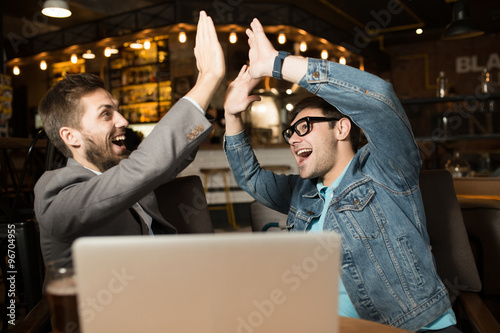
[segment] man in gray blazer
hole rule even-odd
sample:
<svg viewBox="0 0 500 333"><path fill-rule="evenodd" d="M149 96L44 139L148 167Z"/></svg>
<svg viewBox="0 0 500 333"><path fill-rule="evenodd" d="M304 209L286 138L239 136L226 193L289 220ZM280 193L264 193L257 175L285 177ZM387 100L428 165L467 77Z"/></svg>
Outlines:
<svg viewBox="0 0 500 333"><path fill-rule="evenodd" d="M173 179L194 159L200 143L208 137L212 127L204 113L225 74L224 56L211 18L204 12L200 12L194 53L199 73L195 86L165 115L146 139L131 153L126 150L124 143L127 122L120 113L118 102L104 87L102 80L95 75L85 74L69 76L56 84L49 90L40 103L39 112L49 139L69 159L66 167L44 173L35 186L35 213L40 226L41 247L45 263L57 259L64 259L67 263L71 262L71 245L77 237L87 236L158 234L176 233L176 229L160 215L153 189Z"/></svg>

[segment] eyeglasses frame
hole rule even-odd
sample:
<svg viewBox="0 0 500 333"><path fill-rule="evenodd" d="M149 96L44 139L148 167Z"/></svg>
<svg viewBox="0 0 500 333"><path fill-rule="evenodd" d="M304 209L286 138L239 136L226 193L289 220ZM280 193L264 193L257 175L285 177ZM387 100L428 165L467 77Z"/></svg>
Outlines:
<svg viewBox="0 0 500 333"><path fill-rule="evenodd" d="M289 143L290 138L294 135L292 134L295 133L299 136L302 137L308 134L312 131L312 127L311 124L315 122L325 122L338 121L345 117L343 117L337 118L339 117L312 117L308 116L300 119L295 122L295 124L283 130L282 135L286 143L290 144ZM308 126L308 130L303 134L302 133L301 135L297 129L297 125L303 121L305 120ZM294 131L293 132L287 140L285 133L290 130Z"/></svg>

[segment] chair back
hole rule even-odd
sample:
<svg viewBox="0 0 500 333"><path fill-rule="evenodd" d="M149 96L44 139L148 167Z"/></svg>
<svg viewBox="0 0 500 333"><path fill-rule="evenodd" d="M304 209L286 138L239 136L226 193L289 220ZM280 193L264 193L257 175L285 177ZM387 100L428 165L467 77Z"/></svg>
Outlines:
<svg viewBox="0 0 500 333"><path fill-rule="evenodd" d="M253 201L250 205L252 231L256 232L273 231L285 231L288 229L286 227L287 215L276 211L271 209L256 201Z"/></svg>
<svg viewBox="0 0 500 333"><path fill-rule="evenodd" d="M185 177L180 177L160 186L154 191L157 198L158 207L163 217L178 230L179 233L213 233L214 229L208 207L206 198L201 180L199 176L187 176Z"/></svg>
<svg viewBox="0 0 500 333"><path fill-rule="evenodd" d="M461 291L477 292L481 291L481 283L477 268L469 242L467 232L463 220L460 206L454 190L452 175L447 170L427 170L420 173L420 185L427 223L427 228L434 257L436 262L437 272L447 287L453 302Z"/></svg>

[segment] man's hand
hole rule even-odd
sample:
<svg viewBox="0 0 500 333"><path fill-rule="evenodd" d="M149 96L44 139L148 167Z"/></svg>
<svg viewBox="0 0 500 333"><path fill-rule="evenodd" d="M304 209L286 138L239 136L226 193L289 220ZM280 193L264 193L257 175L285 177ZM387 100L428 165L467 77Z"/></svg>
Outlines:
<svg viewBox="0 0 500 333"><path fill-rule="evenodd" d="M260 78L266 76L272 76L272 72L275 58L278 54L278 52L273 46L265 34L263 27L256 17L250 24L251 28L246 30L246 33L249 38L248 42L250 47L249 54L250 65L249 69L249 73L252 78Z"/></svg>
<svg viewBox="0 0 500 333"><path fill-rule="evenodd" d="M212 20L204 11L200 11L199 19L197 27L197 31L194 52L200 77L206 74L212 74L219 78L223 79L225 72L225 63L223 51L217 37L217 33Z"/></svg>
<svg viewBox="0 0 500 333"><path fill-rule="evenodd" d="M224 107L226 114L235 115L244 111L245 111L252 102L262 100L259 96L254 95L250 95L250 93L260 80L258 79L253 79L250 75L248 71L248 67L244 65L236 78L229 86L227 90L224 103Z"/></svg>
<svg viewBox="0 0 500 333"><path fill-rule="evenodd" d="M216 31L212 19L202 10L199 16L194 52L196 58L196 62L199 73L197 81L195 85L186 96L190 97L198 103L202 109L206 110L214 94L225 74L225 60L221 45L218 40Z"/></svg>

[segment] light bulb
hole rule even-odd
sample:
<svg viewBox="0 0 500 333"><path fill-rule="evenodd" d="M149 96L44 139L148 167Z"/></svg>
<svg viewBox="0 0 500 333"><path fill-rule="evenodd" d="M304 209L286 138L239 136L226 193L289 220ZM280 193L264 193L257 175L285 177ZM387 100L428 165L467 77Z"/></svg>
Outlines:
<svg viewBox="0 0 500 333"><path fill-rule="evenodd" d="M108 47L106 47L104 51L105 58L106 57L110 57L111 55L111 49Z"/></svg>
<svg viewBox="0 0 500 333"><path fill-rule="evenodd" d="M185 43L187 41L187 37L185 31L181 30L179 33L178 39L180 43Z"/></svg>
<svg viewBox="0 0 500 333"><path fill-rule="evenodd" d="M149 50L151 46L151 44L149 40L146 40L144 43L144 49Z"/></svg>
<svg viewBox="0 0 500 333"><path fill-rule="evenodd" d="M71 62L74 64L76 64L78 61L77 55L76 54L72 54L71 57Z"/></svg>
<svg viewBox="0 0 500 333"><path fill-rule="evenodd" d="M307 49L307 43L304 41L303 40L300 44L300 50L301 52L305 52Z"/></svg>
<svg viewBox="0 0 500 333"><path fill-rule="evenodd" d="M93 59L95 58L95 54L93 54L91 50L87 50L86 53L82 54L82 58L87 59Z"/></svg>
<svg viewBox="0 0 500 333"><path fill-rule="evenodd" d="M229 39L230 43L234 44L235 43L237 42L237 35L235 31L232 31L229 36Z"/></svg>
<svg viewBox="0 0 500 333"><path fill-rule="evenodd" d="M15 75L19 75L20 73L20 68L18 66L14 66L13 69L13 74Z"/></svg>
<svg viewBox="0 0 500 333"><path fill-rule="evenodd" d="M40 62L40 66L41 70L46 70L47 68L47 64L45 60L43 60Z"/></svg>
<svg viewBox="0 0 500 333"><path fill-rule="evenodd" d="M343 65L347 64L346 63L346 58L342 56L342 57L339 58L339 63Z"/></svg>
<svg viewBox="0 0 500 333"><path fill-rule="evenodd" d="M286 43L286 36L283 32L279 34L278 39L279 44L283 44Z"/></svg>
<svg viewBox="0 0 500 333"><path fill-rule="evenodd" d="M328 57L329 55L327 50L323 50L321 53L321 58L325 60L329 58Z"/></svg>
<svg viewBox="0 0 500 333"><path fill-rule="evenodd" d="M143 48L143 44L141 43L139 42L141 41L135 41L137 42L133 42L130 44L130 48L135 49L141 49Z"/></svg>

